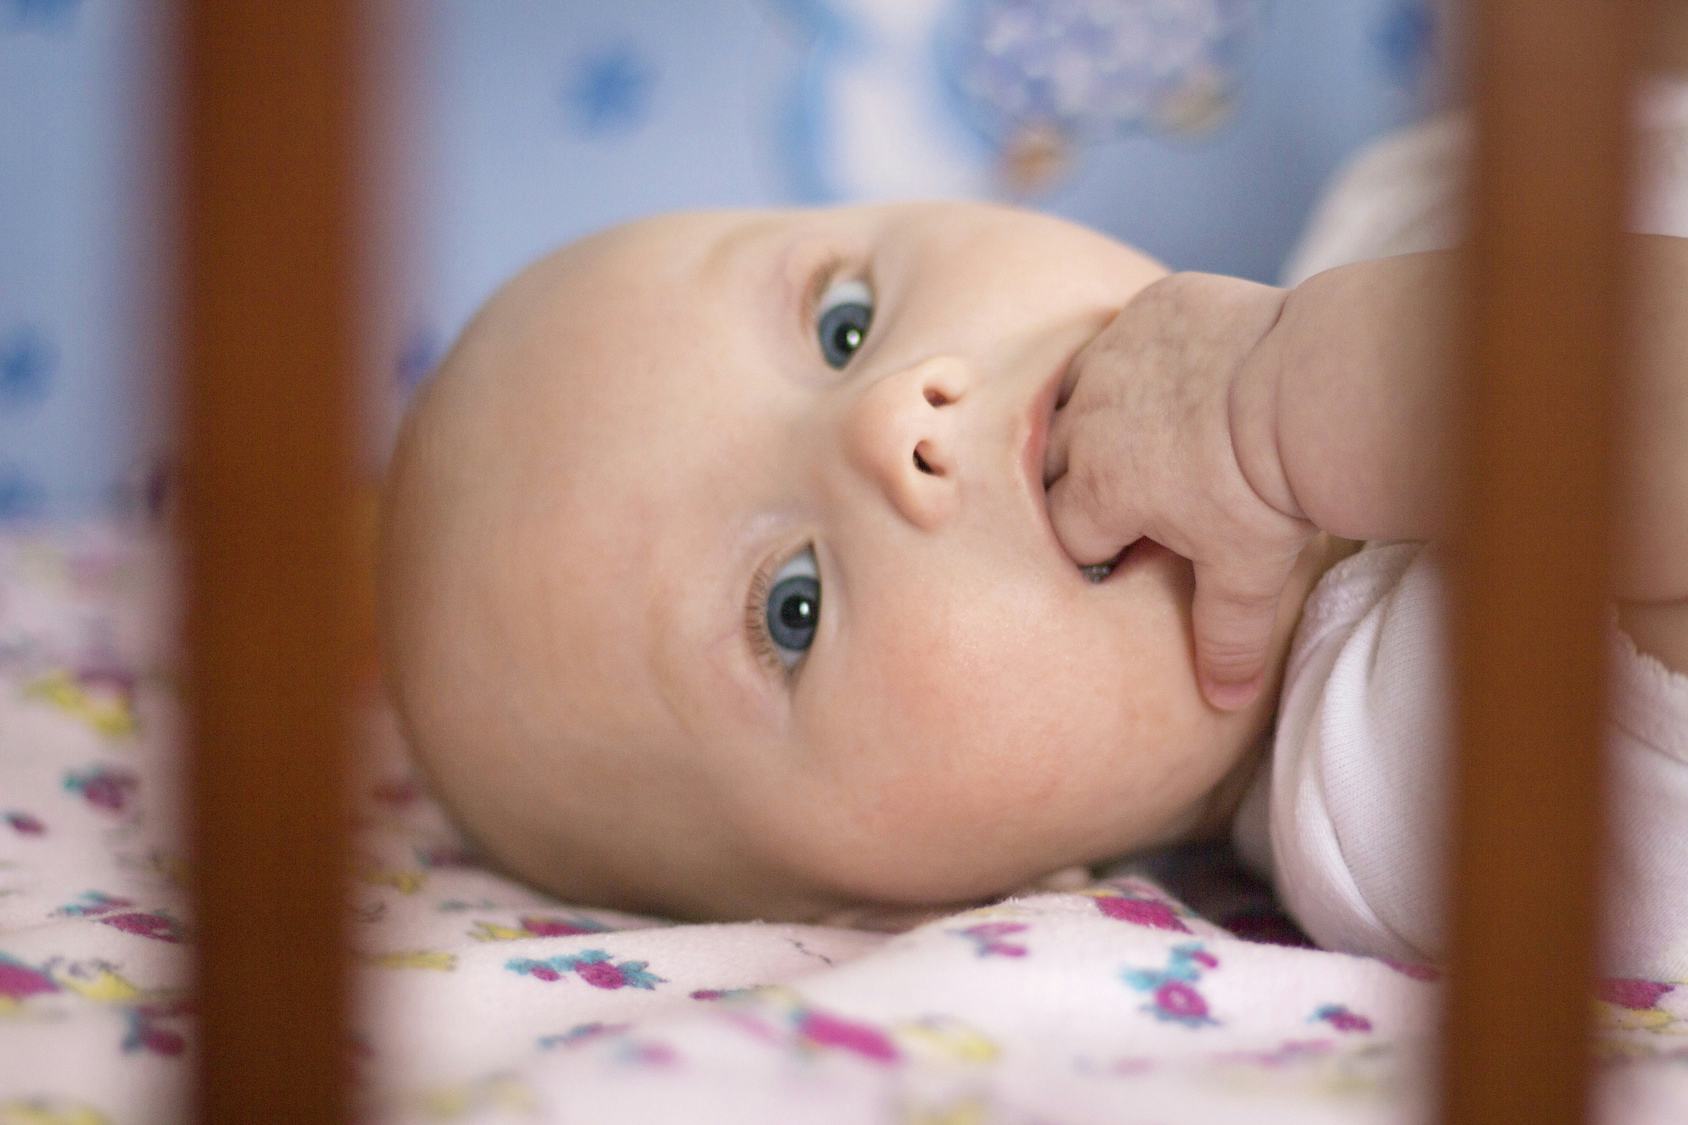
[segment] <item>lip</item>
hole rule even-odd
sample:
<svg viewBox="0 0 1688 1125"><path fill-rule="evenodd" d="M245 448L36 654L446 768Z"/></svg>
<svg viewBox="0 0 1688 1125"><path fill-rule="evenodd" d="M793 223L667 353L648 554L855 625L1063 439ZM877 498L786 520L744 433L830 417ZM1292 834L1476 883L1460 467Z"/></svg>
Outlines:
<svg viewBox="0 0 1688 1125"><path fill-rule="evenodd" d="M1046 540L1060 560L1076 572L1076 568L1060 544L1049 515L1046 490L1043 479L1044 461L1052 418L1060 389L1071 362L1070 355L1045 379L1031 400L1025 415L1026 432L1021 444L1021 462L1027 495Z"/></svg>
<svg viewBox="0 0 1688 1125"><path fill-rule="evenodd" d="M1043 482L1044 462L1052 418L1071 364L1071 355L1044 382L1032 399L1024 416L1026 432L1022 442L1021 460L1027 495L1045 539L1060 564L1080 582L1088 581L1060 543L1049 514L1047 491ZM1107 585L1126 574L1142 569L1163 558L1175 557L1173 552L1156 541L1143 537L1129 544L1116 556L1114 569L1098 585Z"/></svg>

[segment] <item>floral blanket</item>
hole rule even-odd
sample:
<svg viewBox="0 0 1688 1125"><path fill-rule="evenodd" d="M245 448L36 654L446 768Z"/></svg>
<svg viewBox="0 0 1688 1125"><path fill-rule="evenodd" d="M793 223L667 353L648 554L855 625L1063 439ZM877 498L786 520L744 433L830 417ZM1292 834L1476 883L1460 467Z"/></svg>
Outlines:
<svg viewBox="0 0 1688 1125"><path fill-rule="evenodd" d="M371 1121L791 1121L971 1125L993 1122L1413 1122L1429 1118L1437 970L1311 949L1225 851L1181 848L1113 869L1086 886L1007 899L897 932L772 924L686 925L564 905L479 867L405 768L388 716L371 703L355 865L355 944L368 999L356 1030L360 1101ZM182 1121L196 1025L185 950L195 935L184 890L170 650L174 609L166 557L154 539L107 525L0 536L0 1125ZM1610 980L1597 997L1601 1119L1636 1123L1688 1121L1688 982Z"/></svg>

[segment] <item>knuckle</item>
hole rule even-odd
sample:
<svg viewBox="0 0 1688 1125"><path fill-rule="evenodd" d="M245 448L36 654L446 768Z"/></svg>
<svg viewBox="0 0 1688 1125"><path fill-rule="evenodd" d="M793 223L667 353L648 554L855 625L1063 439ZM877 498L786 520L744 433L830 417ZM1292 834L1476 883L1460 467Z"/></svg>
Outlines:
<svg viewBox="0 0 1688 1125"><path fill-rule="evenodd" d="M1202 650L1205 657L1212 663L1240 664L1250 662L1258 657L1260 646L1251 634L1220 632L1202 637Z"/></svg>
<svg viewBox="0 0 1688 1125"><path fill-rule="evenodd" d="M1267 581L1268 576L1249 574L1240 576L1234 575L1225 576L1222 580L1210 580L1208 584L1211 588L1204 592L1204 601L1208 610L1232 620L1251 620L1275 611L1281 592L1281 583Z"/></svg>
<svg viewBox="0 0 1688 1125"><path fill-rule="evenodd" d="M1263 647L1239 638L1204 638L1200 646L1201 658L1207 668L1227 679L1239 679L1255 671L1263 662Z"/></svg>

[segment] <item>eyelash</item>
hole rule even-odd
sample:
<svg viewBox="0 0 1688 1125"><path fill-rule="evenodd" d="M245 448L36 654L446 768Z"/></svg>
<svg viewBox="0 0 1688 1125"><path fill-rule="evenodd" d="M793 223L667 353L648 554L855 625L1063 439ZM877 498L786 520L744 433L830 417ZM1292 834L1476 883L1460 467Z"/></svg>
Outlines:
<svg viewBox="0 0 1688 1125"><path fill-rule="evenodd" d="M848 264L843 254L836 252L829 252L812 273L804 297L800 327L806 338L812 339L820 299L845 270Z"/></svg>
<svg viewBox="0 0 1688 1125"><path fill-rule="evenodd" d="M791 555L773 555L763 562L753 574L744 608L745 627L758 660L771 671L778 674L789 683L794 681L807 659L801 659L789 667L781 660L768 629L765 616L767 599L771 591L773 576Z"/></svg>

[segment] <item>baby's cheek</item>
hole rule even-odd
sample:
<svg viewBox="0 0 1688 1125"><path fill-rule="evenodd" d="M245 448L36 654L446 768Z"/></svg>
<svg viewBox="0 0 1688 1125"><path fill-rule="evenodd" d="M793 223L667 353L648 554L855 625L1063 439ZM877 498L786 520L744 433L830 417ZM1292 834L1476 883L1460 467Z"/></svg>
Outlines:
<svg viewBox="0 0 1688 1125"><path fill-rule="evenodd" d="M1007 843L1014 829L1042 816L1050 801L1064 786L1064 761L1080 733L1070 701L1036 683L1004 679L988 661L937 658L885 678L880 698L885 702L862 727L864 738L853 757L862 781L856 792L871 796L864 811L878 833L935 847L982 847L989 839Z"/></svg>

